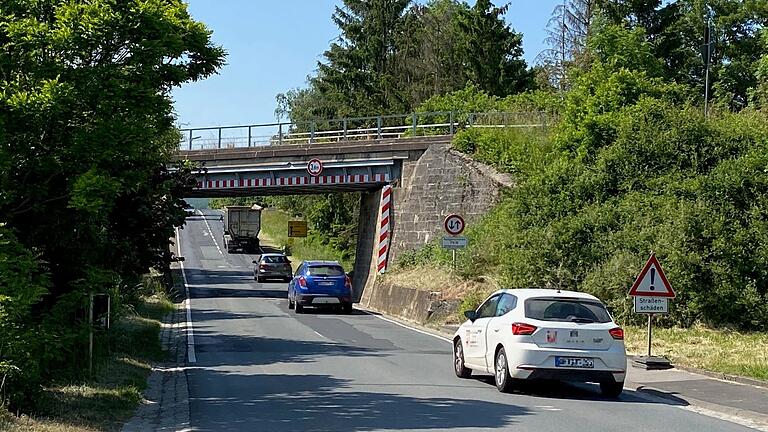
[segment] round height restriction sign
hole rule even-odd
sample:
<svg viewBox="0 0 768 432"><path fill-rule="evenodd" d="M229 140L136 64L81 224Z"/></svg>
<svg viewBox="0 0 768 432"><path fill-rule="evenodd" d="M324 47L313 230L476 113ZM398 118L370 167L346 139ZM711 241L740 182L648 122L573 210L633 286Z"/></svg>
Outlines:
<svg viewBox="0 0 768 432"><path fill-rule="evenodd" d="M456 236L460 234L464 231L465 225L465 221L461 216L456 214L452 214L447 217L444 222L444 226L445 230L448 234Z"/></svg>
<svg viewBox="0 0 768 432"><path fill-rule="evenodd" d="M307 165L307 169L308 173L312 176L318 176L322 173L323 167L322 162L318 159L313 159L309 161Z"/></svg>

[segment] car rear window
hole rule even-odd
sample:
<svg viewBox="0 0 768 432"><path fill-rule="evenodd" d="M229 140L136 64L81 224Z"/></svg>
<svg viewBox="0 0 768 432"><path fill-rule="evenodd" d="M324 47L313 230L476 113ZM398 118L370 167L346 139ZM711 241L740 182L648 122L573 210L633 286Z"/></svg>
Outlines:
<svg viewBox="0 0 768 432"><path fill-rule="evenodd" d="M287 257L283 256L267 256L265 257L264 258L264 262L267 263L288 263Z"/></svg>
<svg viewBox="0 0 768 432"><path fill-rule="evenodd" d="M341 276L345 274L343 268L337 265L315 265L308 268L308 275L315 276Z"/></svg>
<svg viewBox="0 0 768 432"><path fill-rule="evenodd" d="M575 322L591 322L602 323L611 322L611 318L604 306L599 302L586 299L542 298L532 298L525 301L525 315L529 318L546 321Z"/></svg>

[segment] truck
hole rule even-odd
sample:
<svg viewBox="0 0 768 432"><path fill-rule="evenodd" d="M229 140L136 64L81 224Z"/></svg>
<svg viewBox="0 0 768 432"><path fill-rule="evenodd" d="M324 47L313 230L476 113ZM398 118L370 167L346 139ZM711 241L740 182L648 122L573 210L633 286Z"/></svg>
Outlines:
<svg viewBox="0 0 768 432"><path fill-rule="evenodd" d="M224 221L224 244L228 253L232 253L239 250L245 253L259 253L260 249L258 235L260 231L261 213L262 207L255 204L252 206L228 206L224 208L223 223Z"/></svg>

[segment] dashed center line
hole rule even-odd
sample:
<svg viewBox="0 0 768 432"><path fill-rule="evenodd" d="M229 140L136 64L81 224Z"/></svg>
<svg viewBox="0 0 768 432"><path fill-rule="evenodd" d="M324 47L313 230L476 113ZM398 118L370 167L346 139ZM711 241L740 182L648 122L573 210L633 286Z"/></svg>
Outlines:
<svg viewBox="0 0 768 432"><path fill-rule="evenodd" d="M196 210L203 218L209 234L210 234L211 238L212 239L217 250L220 254L220 255L224 256L224 255L216 240L216 239L208 222L207 219L201 210Z"/></svg>

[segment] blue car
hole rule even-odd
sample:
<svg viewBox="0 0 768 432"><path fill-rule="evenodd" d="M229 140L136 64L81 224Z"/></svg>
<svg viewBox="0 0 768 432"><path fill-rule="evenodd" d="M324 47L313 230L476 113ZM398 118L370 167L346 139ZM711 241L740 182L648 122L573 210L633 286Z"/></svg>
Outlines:
<svg viewBox="0 0 768 432"><path fill-rule="evenodd" d="M347 314L352 312L352 286L351 281L340 264L334 261L305 261L300 264L291 281L288 288L288 309L295 309L296 313L302 313L305 306L318 307L331 307L340 308Z"/></svg>

